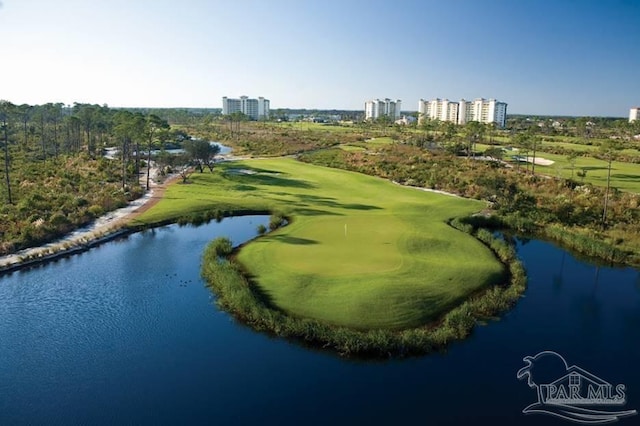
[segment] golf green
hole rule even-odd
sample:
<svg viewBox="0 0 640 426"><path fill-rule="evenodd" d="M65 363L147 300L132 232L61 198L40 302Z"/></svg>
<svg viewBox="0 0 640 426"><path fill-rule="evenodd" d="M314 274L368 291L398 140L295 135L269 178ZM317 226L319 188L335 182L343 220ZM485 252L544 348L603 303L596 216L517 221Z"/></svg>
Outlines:
<svg viewBox="0 0 640 426"><path fill-rule="evenodd" d="M436 319L480 289L504 279L503 266L485 246L474 238L447 225L447 219L468 215L485 208L482 202L402 187L382 179L345 171L310 165L289 159L273 159L223 163L212 173L193 174L191 184L171 184L162 200L138 219L150 223L200 210L219 209L229 211L266 210L283 212L291 219L291 223L248 244L239 251L237 258L272 305L291 315L359 329L402 329L420 326Z"/></svg>

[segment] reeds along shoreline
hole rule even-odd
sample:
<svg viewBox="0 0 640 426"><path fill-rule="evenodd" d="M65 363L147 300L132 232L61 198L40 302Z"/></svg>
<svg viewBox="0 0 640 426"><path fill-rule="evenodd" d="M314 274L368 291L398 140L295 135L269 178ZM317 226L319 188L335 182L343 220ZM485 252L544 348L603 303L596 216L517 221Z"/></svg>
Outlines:
<svg viewBox="0 0 640 426"><path fill-rule="evenodd" d="M420 327L398 331L383 329L361 330L327 324L313 319L293 317L271 305L267 297L260 293L259 287L248 279L242 268L231 255L226 239L216 239L209 244L203 255L202 276L216 294L218 306L229 312L238 320L251 326L256 330L265 331L281 337L295 339L319 348L330 349L344 356L372 358L399 357L424 354L444 349L450 342L464 338L470 334L478 320L490 318L511 307L524 291L526 286L526 274L524 268L516 256L514 248L488 231L454 220L450 225L475 236L492 250L505 266L504 284L491 286L472 297L442 316L438 321Z"/></svg>

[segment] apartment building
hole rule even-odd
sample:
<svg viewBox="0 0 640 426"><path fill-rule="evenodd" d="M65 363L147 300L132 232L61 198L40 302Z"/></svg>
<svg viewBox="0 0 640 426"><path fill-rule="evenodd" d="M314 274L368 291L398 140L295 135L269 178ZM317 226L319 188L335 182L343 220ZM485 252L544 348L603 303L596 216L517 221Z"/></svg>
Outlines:
<svg viewBox="0 0 640 426"><path fill-rule="evenodd" d="M242 96L239 98L234 98L222 97L222 112L226 115L238 112L242 113L254 120L264 119L269 117L269 113L270 101L262 97L255 99L249 98L246 96Z"/></svg>
<svg viewBox="0 0 640 426"><path fill-rule="evenodd" d="M365 102L365 119L369 120L372 119L377 119L384 116L388 117L394 121L400 118L401 114L401 100L392 101L391 99L387 98L383 100L378 99Z"/></svg>
<svg viewBox="0 0 640 426"><path fill-rule="evenodd" d="M629 122L632 122L636 120L640 119L640 107L632 107L630 110L629 118Z"/></svg>
<svg viewBox="0 0 640 426"><path fill-rule="evenodd" d="M428 100L420 99L418 109L421 119L427 119L451 122L462 125L468 122L473 121L484 123L496 123L497 126L504 127L506 123L506 118L507 104L493 99L478 98L472 101L467 101L463 99L458 102L437 98L432 100Z"/></svg>

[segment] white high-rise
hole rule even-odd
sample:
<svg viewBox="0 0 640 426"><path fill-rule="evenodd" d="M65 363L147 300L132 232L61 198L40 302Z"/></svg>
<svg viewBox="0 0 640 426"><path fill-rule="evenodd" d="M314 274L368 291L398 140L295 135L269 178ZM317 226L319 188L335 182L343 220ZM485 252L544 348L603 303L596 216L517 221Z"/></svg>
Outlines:
<svg viewBox="0 0 640 426"><path fill-rule="evenodd" d="M365 119L376 119L385 116L394 121L400 118L401 114L401 100L393 101L387 98L383 100L378 99L365 102Z"/></svg>
<svg viewBox="0 0 640 426"><path fill-rule="evenodd" d="M632 107L630 110L629 118L629 122L632 122L640 119L640 107Z"/></svg>
<svg viewBox="0 0 640 426"><path fill-rule="evenodd" d="M419 102L418 109L421 119L427 119L452 122L461 125L471 121L475 121L483 123L495 123L500 127L504 127L506 123L506 118L507 104L493 99L489 99L479 98L472 101L467 101L463 99L457 102L437 98L432 100L427 101L422 99Z"/></svg>
<svg viewBox="0 0 640 426"><path fill-rule="evenodd" d="M240 112L255 120L257 120L269 117L269 113L270 101L262 97L255 99L248 98L247 96L242 96L236 99L224 97L222 99L222 111L224 115Z"/></svg>

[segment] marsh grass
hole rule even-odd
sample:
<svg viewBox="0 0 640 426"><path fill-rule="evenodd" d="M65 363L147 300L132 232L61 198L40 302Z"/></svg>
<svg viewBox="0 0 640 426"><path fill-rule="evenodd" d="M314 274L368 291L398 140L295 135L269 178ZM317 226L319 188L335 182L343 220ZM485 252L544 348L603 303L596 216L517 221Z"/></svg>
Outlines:
<svg viewBox="0 0 640 426"><path fill-rule="evenodd" d="M476 230L473 226L458 220L452 226L474 235L490 248L508 267L508 276L504 285L495 285L479 293L448 312L438 320L422 326L402 330L380 329L361 330L329 324L313 319L292 316L273 306L268 296L262 293L259 287L253 284L233 256L219 262L221 239L212 241L204 251L201 271L204 279L217 296L216 302L219 307L231 313L235 318L257 330L269 332L277 336L298 340L316 347L333 350L344 356L378 358L399 357L429 353L442 349L452 342L467 337L472 331L477 322L490 318L511 307L524 291L526 286L526 273L512 246L483 229Z"/></svg>

